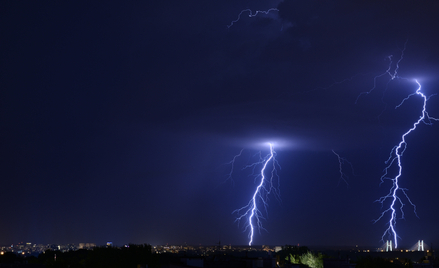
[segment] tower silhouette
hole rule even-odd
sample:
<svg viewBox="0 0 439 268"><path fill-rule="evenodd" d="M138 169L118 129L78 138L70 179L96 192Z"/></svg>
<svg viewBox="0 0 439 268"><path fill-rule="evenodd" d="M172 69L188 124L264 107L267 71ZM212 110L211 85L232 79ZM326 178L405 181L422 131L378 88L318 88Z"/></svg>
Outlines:
<svg viewBox="0 0 439 268"><path fill-rule="evenodd" d="M386 243L386 252L391 251L392 251L392 241L391 240L387 240Z"/></svg>

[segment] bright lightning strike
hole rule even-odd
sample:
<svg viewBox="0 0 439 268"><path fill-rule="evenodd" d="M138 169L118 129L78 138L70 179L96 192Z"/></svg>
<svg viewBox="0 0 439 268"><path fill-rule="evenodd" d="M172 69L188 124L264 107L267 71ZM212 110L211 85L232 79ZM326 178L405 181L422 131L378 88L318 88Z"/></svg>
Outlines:
<svg viewBox="0 0 439 268"><path fill-rule="evenodd" d="M273 148L273 144L269 142L270 153L263 158L260 153L260 160L243 168L252 168L254 171L256 167L261 166L260 174L256 175L255 180L261 179L252 197L246 206L235 210L232 212L238 214L236 221L240 222L241 220L246 219L245 231L249 230L249 246L252 245L255 228L263 229L261 221L264 217L262 212L258 207L258 205L262 205L267 213L268 205L268 197L272 191L276 197L279 197L278 180L277 168L281 168L280 167L276 159L276 153ZM242 150L239 155L235 156L234 159L242 154ZM267 171L270 174L267 176Z"/></svg>
<svg viewBox="0 0 439 268"><path fill-rule="evenodd" d="M402 168L401 159L407 147L406 136L416 129L417 126L422 122L428 125L432 125L432 120L439 121L439 119L430 116L426 110L426 106L428 99L421 91L421 84L416 80L414 80L418 87L415 93L413 93L404 98L400 104L395 107L395 109L399 108L403 103L411 97L416 95L421 97L423 100L423 106L421 115L411 128L401 136L401 140L397 145L393 147L388 158L385 162L386 166L384 170L384 174L381 177L381 183L383 183L386 178L392 181L392 186L390 189L388 194L375 201L380 202L383 207L385 200L391 200L389 208L383 211L381 215L374 221L375 223L381 219L387 214L390 213L390 218L388 223L388 227L382 235L383 242L386 235L390 235L393 239L395 248L399 246L397 240L398 236L395 227L397 219L397 208L399 204L400 218L404 219L404 212L403 210L404 204L401 198L398 194L402 192L402 193L413 207L416 217L416 207L406 193L407 189L399 187L399 180L402 175ZM409 80L409 79L398 76L399 65L403 58L407 42L406 40L399 59L393 64L392 56L388 56L389 65L386 71L379 75L374 77L374 82L373 86L369 91L360 93L355 102L356 104L361 96L370 94L377 86L377 79L387 75L390 77L383 92L387 90L389 83L395 79L400 79ZM395 165L397 165L397 175L392 178L388 177L389 169ZM382 97L382 102L387 106ZM384 108L380 115L383 113L386 108ZM394 64L394 69L392 72L392 67Z"/></svg>
<svg viewBox="0 0 439 268"><path fill-rule="evenodd" d="M411 128L401 136L401 141L392 149L389 157L386 162L387 166L384 170L384 174L381 178L382 183L386 179L388 179L387 175L390 168L395 164L397 165L398 173L394 178L390 178L393 184L388 194L377 200L379 202L383 205L384 201L390 198L391 203L389 208L382 212L379 218L374 221L375 222L379 221L385 214L390 213L390 218L388 223L389 227L385 231L382 237L383 241L386 234L390 235L393 237L395 248L398 246L397 241L398 236L395 229L397 217L397 212L396 207L399 202L399 209L401 214L401 218L404 218L403 208L404 204L398 195L399 191L403 193L409 202L414 208L414 212L416 216L416 206L412 203L407 194L406 189L399 187L399 180L402 174L402 169L401 158L407 147L406 136L414 131L421 122L431 126L432 120L439 121L439 119L430 116L426 110L426 106L428 99L421 91L421 85L416 79L415 81L418 87L415 93L413 93L406 97L395 109L399 108L403 103L411 97L416 95L421 97L423 101L423 106L421 115ZM395 71L394 78L396 75Z"/></svg>
<svg viewBox="0 0 439 268"><path fill-rule="evenodd" d="M232 21L228 26L227 24L227 28L229 28L235 24L233 23L237 23L241 18L241 15L246 12L250 13L249 14L248 16L250 17L254 17L258 15L259 13L267 15L272 11L279 11L279 10L275 8L271 8L265 11L261 11L259 10L254 13L253 13L251 9L245 9L240 12L237 19Z"/></svg>
<svg viewBox="0 0 439 268"><path fill-rule="evenodd" d="M403 105L404 102L413 96L420 96L423 101L421 115L411 128L401 136L401 140L397 145L393 147L388 158L385 162L386 166L381 177L381 183L383 183L386 178L392 182L392 186L388 194L375 201L380 202L383 207L386 200L391 200L389 208L383 211L379 217L373 222L375 223L382 219L385 215L390 214L390 218L388 223L388 227L382 236L383 242L385 236L388 235L392 237L396 249L398 245L397 240L398 236L395 227L398 215L400 213L400 218L404 219L404 212L403 210L404 204L401 198L398 194L402 193L407 199L409 203L413 206L416 217L416 207L406 193L407 189L401 188L399 184L402 173L402 166L401 159L407 147L406 136L414 131L421 122L428 125L432 125L432 121L439 121L439 119L430 116L427 111L426 106L428 101L431 96L427 97L421 91L421 85L418 80L413 80L417 86L417 90L403 99L401 103L394 108L396 109ZM357 104L361 96L371 94L377 87L377 83L378 79L387 75L391 78L387 82L381 100L386 106L380 115L386 110L387 105L384 101L384 94L392 80L401 79L407 81L411 81L409 79L398 76L398 71L405 52L407 41L406 41L400 55L399 59L394 63L392 55L387 57L389 64L386 71L374 77L373 82L373 86L370 90L360 93L357 97L355 104ZM329 86L321 89L328 89L335 85L354 79L358 74L357 75L339 82L335 82ZM389 177L388 174L390 170L394 165L398 172L394 177ZM341 180L345 176L341 170L342 159L337 155L339 157Z"/></svg>

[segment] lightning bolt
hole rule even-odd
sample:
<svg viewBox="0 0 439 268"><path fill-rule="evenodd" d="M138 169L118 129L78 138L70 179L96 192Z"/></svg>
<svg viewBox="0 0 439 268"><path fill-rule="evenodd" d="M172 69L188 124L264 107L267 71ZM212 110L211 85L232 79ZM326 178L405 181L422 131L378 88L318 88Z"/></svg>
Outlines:
<svg viewBox="0 0 439 268"><path fill-rule="evenodd" d="M260 11L262 10L255 11L255 13L250 9L245 9L240 12L237 19L232 21L228 26L227 24L227 28L229 28L231 27L241 19L241 15L246 12L250 13L249 14L248 16L250 17L254 17L258 15L260 13L267 15L268 14L272 11L280 11L276 8L271 8L265 11Z"/></svg>
<svg viewBox="0 0 439 268"><path fill-rule="evenodd" d="M383 95L387 89L389 83L396 78L401 78L397 75L399 68L399 63L402 61L408 40L406 40L406 41L402 50L401 49L401 54L399 59L398 60L395 64L395 68L392 73L391 71L393 63L393 55L391 55L387 56L387 61L388 59L389 63L387 70L383 73L374 77L374 81L373 86L369 91L361 92L357 97L355 104L357 104L361 96L371 94L377 86L377 79L386 75L386 74L390 76L391 79L387 82ZM385 104L383 100L383 97L381 101Z"/></svg>
<svg viewBox="0 0 439 268"><path fill-rule="evenodd" d="M398 194L398 192L402 192L412 206L413 206L415 215L417 216L416 211L416 207L406 193L407 189L399 187L399 180L402 174L402 168L401 159L407 147L406 137L417 128L418 125L422 122L428 125L432 125L432 120L439 121L439 119L430 116L426 109L428 98L421 91L421 84L416 80L414 80L418 87L415 93L413 93L404 98L400 104L395 107L395 109L399 108L403 103L411 97L416 95L421 97L423 101L421 116L419 118L408 131L401 136L401 140L397 145L393 147L388 158L385 163L388 165L384 168L384 173L381 178L381 182L384 182L384 179L388 178L387 175L390 168L396 164L397 165L398 173L395 177L390 179L392 182L392 186L388 194L375 201L380 202L382 206L385 200L390 199L391 203L389 208L382 212L379 218L374 221L375 223L381 219L385 214L390 213L390 219L388 223L389 227L385 231L382 237L383 241L386 234L390 235L393 237L395 248L398 246L397 241L398 236L395 229L397 217L397 210L395 208L398 202L400 206L401 219L405 218L403 210L404 204Z"/></svg>
<svg viewBox="0 0 439 268"><path fill-rule="evenodd" d="M230 180L232 184L233 185L234 185L234 181L232 176L234 169L234 167L236 159L242 155L244 149L241 149L240 153L234 156L234 158L228 163L226 163L231 165L231 168L227 178L226 181Z"/></svg>
<svg viewBox="0 0 439 268"><path fill-rule="evenodd" d="M333 150L331 151L337 156L339 164L339 169L340 177L339 184L341 180L345 182L347 186L348 185L349 185L347 181L348 176L343 172L343 168L342 168L344 164L346 164L350 165L352 172L353 175L355 175L352 163L347 160L347 159L342 157Z"/></svg>
<svg viewBox="0 0 439 268"><path fill-rule="evenodd" d="M407 194L407 189L401 188L399 184L402 173L402 166L401 159L407 147L406 137L412 132L416 130L417 126L422 122L427 125L432 125L432 121L439 121L439 119L432 117L428 114L426 106L428 101L431 96L428 97L421 92L421 84L417 79L413 80L399 76L398 72L400 64L403 59L408 39L404 44L401 54L398 60L394 62L392 54L386 58L389 62L387 69L382 73L374 77L373 82L373 86L370 90L359 93L355 102L356 105L362 96L371 94L377 87L377 83L378 79L387 75L390 77L386 84L381 100L385 105L385 107L378 117L379 118L387 108L387 104L384 100L384 95L387 90L390 82L396 79L415 82L417 86L417 90L402 100L400 104L395 107L396 110L403 105L405 101L414 96L419 96L423 101L421 115L418 120L414 122L412 127L402 135L399 143L393 147L388 158L385 162L386 166L381 177L381 181L380 185L387 179L393 182L388 194L376 200L383 208L385 200L391 200L389 208L383 211L379 217L373 221L375 223L382 219L385 215L390 214L390 218L388 223L388 227L382 235L382 242L387 234L393 237L395 249L398 245L397 240L398 236L395 228L398 214L400 213L402 219L404 219L404 212L403 210L404 204L400 196L402 193L413 207L416 217L416 206L410 199ZM350 78L346 79L339 82L335 82L329 86L321 89L328 89L334 86L354 79L358 74ZM395 166L398 171L394 177L388 177L389 170ZM341 179L344 179L344 174L341 170L342 159L337 155L339 158ZM397 212L399 204L399 212Z"/></svg>
<svg viewBox="0 0 439 268"><path fill-rule="evenodd" d="M257 207L260 202L264 207L267 214L268 212L268 197L272 191L275 196L279 198L279 190L278 186L279 184L277 170L280 167L276 159L276 153L273 148L273 144L269 142L270 153L264 157L260 156L260 160L243 168L252 168L254 171L257 166L262 166L260 173L255 176L255 180L260 179L260 181L253 195L248 204L238 209L234 210L232 214L238 214L236 221L239 222L245 218L247 223L246 223L244 231L249 230L249 246L252 245L255 228L264 229L262 226L261 219L265 219L261 210ZM269 169L269 163L271 163L271 171L269 176L266 176L266 170ZM234 158L234 159L242 153L242 152Z"/></svg>
<svg viewBox="0 0 439 268"><path fill-rule="evenodd" d="M407 189L399 187L400 178L402 175L402 166L401 159L407 147L406 137L417 128L418 125L422 122L428 125L432 125L432 120L439 121L439 120L429 115L426 109L428 98L421 91L421 85L418 80L413 80L417 85L417 90L403 99L401 103L395 107L395 109L399 108L407 100L411 97L416 95L421 97L423 101L423 107L419 118L408 131L403 134L399 143L393 147L388 158L385 162L386 166L381 177L381 185L385 179L389 179L392 183L392 187L390 189L388 194L375 201L379 202L383 207L386 200L391 200L389 208L383 211L379 217L373 222L375 223L381 219L387 214L390 213L390 218L388 223L388 227L382 235L382 242L387 234L394 238L393 239L395 248L398 248L398 236L395 228L397 219L397 207L399 204L400 218L404 220L404 212L403 210L404 204L401 198L398 194L402 193L413 207L415 216L417 216L415 204L410 199L407 194ZM387 70L381 74L374 77L373 87L368 91L360 93L355 101L356 105L361 96L370 94L377 86L377 79L386 75L390 77L386 84L381 100L385 105L385 107L379 116L379 118L387 108L387 103L384 102L384 95L391 81L398 79L410 81L409 79L398 76L398 69L399 71L401 61L403 60L404 54L408 40L404 44L401 54L398 60L393 65L393 56L391 55L387 57L389 64ZM393 178L388 177L389 169L396 165L398 172ZM394 66L394 70L392 72L392 66Z"/></svg>

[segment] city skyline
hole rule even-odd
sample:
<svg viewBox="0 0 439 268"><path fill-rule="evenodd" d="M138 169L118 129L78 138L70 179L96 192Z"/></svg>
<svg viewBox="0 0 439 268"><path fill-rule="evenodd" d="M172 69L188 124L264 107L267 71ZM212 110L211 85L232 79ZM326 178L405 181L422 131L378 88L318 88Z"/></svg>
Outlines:
<svg viewBox="0 0 439 268"><path fill-rule="evenodd" d="M392 181L383 175L392 149L421 116L423 102L415 92L421 85L429 117L439 118L439 52L436 34L439 29L439 4L433 0L420 2L343 0L323 3L313 0L196 1L191 3L167 1L84 3L2 2L0 8L2 41L0 47L0 139L0 205L0 244L10 245L18 241L62 244L83 242L125 244L177 245L248 244L249 231L233 212L248 203L260 182L254 169L246 167L268 153L267 143L275 144L279 196L268 195L260 218L263 228L254 232L253 245L360 246L379 247L395 237L385 232L391 219L388 214L374 223L389 206L390 198L380 205L379 199L391 193ZM409 248L420 239L427 244L439 244L437 205L439 184L437 162L439 122L432 120L430 125L419 122L416 130L405 137L407 144L400 158L402 167L398 189L405 189L400 198L405 204L403 211L396 207L397 248ZM399 173L392 165L387 174ZM405 193L417 208L406 201ZM230 162L239 154L233 167Z"/></svg>

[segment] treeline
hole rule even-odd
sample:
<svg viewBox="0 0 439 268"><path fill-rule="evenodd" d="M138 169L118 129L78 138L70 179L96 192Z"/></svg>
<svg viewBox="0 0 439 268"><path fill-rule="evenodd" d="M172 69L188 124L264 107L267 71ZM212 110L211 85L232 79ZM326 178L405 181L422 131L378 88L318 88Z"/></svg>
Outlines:
<svg viewBox="0 0 439 268"><path fill-rule="evenodd" d="M277 253L277 260L281 267L289 266L287 264L295 264L301 267L306 268L324 268L324 259L331 259L331 257L323 255L319 252L313 252L308 248L304 246L295 246L287 245L282 247L282 250ZM413 268L413 263L408 259L401 259L391 260L380 257L373 257L369 255L367 256L359 257L354 261L350 261L350 263L355 265L356 268Z"/></svg>
<svg viewBox="0 0 439 268"><path fill-rule="evenodd" d="M278 252L278 262L282 266L289 266L285 264L294 264L299 265L302 267L319 268L323 268L323 260L324 256L320 253L310 251L308 247L304 246L296 246L286 245L282 247L282 250Z"/></svg>
<svg viewBox="0 0 439 268"><path fill-rule="evenodd" d="M145 244L141 245L132 245L120 248L116 247L97 247L91 250L81 249L81 250L65 252L48 250L41 254L37 257L33 256L25 258L15 253L7 252L0 256L0 267L16 268L20 267L39 268L126 268L157 268L181 262L181 255L172 253L154 254L150 245ZM324 268L324 259L331 258L318 252L313 252L306 247L302 247L286 245L275 255L280 267L287 267L294 264L304 268ZM408 268L413 267L413 263L409 260L390 260L378 257L364 256L351 263L355 264L357 268L395 268L400 267Z"/></svg>

